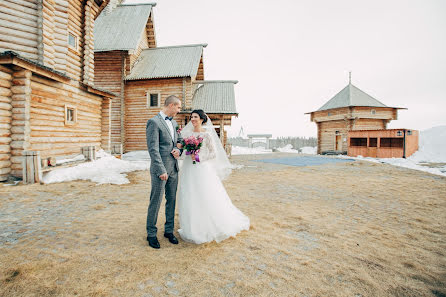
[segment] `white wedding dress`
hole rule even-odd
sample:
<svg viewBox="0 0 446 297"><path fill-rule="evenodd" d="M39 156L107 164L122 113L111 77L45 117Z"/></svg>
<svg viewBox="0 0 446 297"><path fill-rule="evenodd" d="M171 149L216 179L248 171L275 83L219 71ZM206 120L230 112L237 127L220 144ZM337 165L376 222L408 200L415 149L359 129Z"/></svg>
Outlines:
<svg viewBox="0 0 446 297"><path fill-rule="evenodd" d="M203 143L199 153L200 162L193 163L190 156L185 156L179 175L179 192L178 203L180 227L178 231L182 239L186 241L198 244L214 241L219 242L237 234L243 230L248 230L250 225L249 218L233 205L220 179L222 170L217 161L221 142L216 143L215 137L211 134L216 132L210 124L206 132L199 132L185 131L181 132L183 139L191 135L203 137ZM184 151L182 155L186 155ZM226 162L230 165L229 161Z"/></svg>

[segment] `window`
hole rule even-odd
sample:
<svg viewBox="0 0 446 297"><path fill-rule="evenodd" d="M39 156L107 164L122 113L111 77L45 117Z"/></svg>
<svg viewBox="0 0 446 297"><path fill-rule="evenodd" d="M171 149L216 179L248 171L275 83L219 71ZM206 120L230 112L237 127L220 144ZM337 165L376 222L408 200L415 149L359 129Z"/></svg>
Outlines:
<svg viewBox="0 0 446 297"><path fill-rule="evenodd" d="M340 131L336 130L338 131L335 131L336 136L337 135L340 135Z"/></svg>
<svg viewBox="0 0 446 297"><path fill-rule="evenodd" d="M369 138L369 147L377 147L377 138Z"/></svg>
<svg viewBox="0 0 446 297"><path fill-rule="evenodd" d="M403 132L401 131L397 131L397 136L403 136Z"/></svg>
<svg viewBox="0 0 446 297"><path fill-rule="evenodd" d="M77 109L74 107L67 105L65 105L65 125L72 125L76 124L77 120Z"/></svg>
<svg viewBox="0 0 446 297"><path fill-rule="evenodd" d="M358 146L367 147L367 138L350 138L350 146Z"/></svg>
<svg viewBox="0 0 446 297"><path fill-rule="evenodd" d="M380 143L380 147L394 148L395 147L402 148L403 146L403 139L401 138L381 138Z"/></svg>
<svg viewBox="0 0 446 297"><path fill-rule="evenodd" d="M153 93L147 92L147 107L150 108L159 108L160 106L160 99L161 97L159 93Z"/></svg>
<svg viewBox="0 0 446 297"><path fill-rule="evenodd" d="M376 110L374 109L372 109L371 112L372 115L375 115L376 114Z"/></svg>
<svg viewBox="0 0 446 297"><path fill-rule="evenodd" d="M412 135L412 130L407 130L407 135Z"/></svg>
<svg viewBox="0 0 446 297"><path fill-rule="evenodd" d="M77 38L73 33L69 32L68 35L68 43L70 47L76 50L78 49L78 45Z"/></svg>
<svg viewBox="0 0 446 297"><path fill-rule="evenodd" d="M331 116L331 112L329 112L328 111L327 116Z"/></svg>

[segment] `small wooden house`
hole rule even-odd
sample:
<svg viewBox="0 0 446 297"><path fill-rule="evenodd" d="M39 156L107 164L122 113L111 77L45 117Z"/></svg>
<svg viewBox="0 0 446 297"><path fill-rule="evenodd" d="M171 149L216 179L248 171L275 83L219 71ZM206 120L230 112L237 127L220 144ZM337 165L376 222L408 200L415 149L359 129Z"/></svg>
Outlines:
<svg viewBox="0 0 446 297"><path fill-rule="evenodd" d="M360 155L364 157L381 158L404 158L408 157L418 150L419 132L415 130L403 129L389 129L385 130L368 130L348 131L348 155L351 156L356 157Z"/></svg>
<svg viewBox="0 0 446 297"><path fill-rule="evenodd" d="M94 41L93 34L94 20L106 6L109 1L95 0L1 0L0 5L0 180L5 180L10 174L19 177L23 176L23 164L25 152L34 152L44 158L79 154L84 146L108 149L110 144L110 108L114 93L99 89L94 84Z"/></svg>
<svg viewBox="0 0 446 297"><path fill-rule="evenodd" d="M225 143L224 126L231 124L232 116L237 115L235 107L234 85L237 81L204 81L203 51L207 44L197 44L157 47L154 31L153 16L153 8L156 4L136 4L134 5L119 5L111 11L100 15L95 24L95 67L96 85L119 94L119 102L113 103L111 116L112 132L112 147L114 152L141 150L147 150L146 144L145 125L148 119L156 115L162 108L165 100L169 95L174 95L181 99L183 112L177 115L176 120L182 125L186 124L190 111L196 108L202 109L209 114L221 136L221 140ZM116 40L115 36L125 36L120 40Z"/></svg>
<svg viewBox="0 0 446 297"><path fill-rule="evenodd" d="M379 101L361 90L349 82L349 84L315 112L306 113L311 115L311 120L317 124L318 145L317 150L317 154L346 154L348 147L348 132L356 130L371 130L386 129L388 123L392 120L396 120L398 110L403 108L389 107Z"/></svg>

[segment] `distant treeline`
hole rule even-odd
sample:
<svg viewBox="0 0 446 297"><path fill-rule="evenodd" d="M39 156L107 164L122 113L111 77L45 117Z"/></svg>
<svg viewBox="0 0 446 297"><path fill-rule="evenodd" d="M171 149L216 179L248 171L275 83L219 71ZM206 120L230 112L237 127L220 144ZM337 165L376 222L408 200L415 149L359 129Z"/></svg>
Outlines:
<svg viewBox="0 0 446 297"><path fill-rule="evenodd" d="M270 148L280 148L285 146L290 143L294 149L298 149L304 147L309 147L307 146L313 147L317 146L317 138L313 137L305 138L307 137L281 137L274 139L270 139ZM248 147L249 145L249 139L238 137L228 138L228 142L235 146ZM258 141L259 143L263 141L254 140L254 142ZM257 144L253 146L258 146Z"/></svg>

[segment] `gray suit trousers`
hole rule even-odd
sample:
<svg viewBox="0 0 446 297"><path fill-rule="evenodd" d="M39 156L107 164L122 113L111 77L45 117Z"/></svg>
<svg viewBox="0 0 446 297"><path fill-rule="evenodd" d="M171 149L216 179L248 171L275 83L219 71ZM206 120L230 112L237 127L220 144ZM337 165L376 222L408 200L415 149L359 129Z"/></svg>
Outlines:
<svg viewBox="0 0 446 297"><path fill-rule="evenodd" d="M159 211L163 195L165 194L166 200L165 215L166 219L164 233L173 233L174 229L174 221L175 213L176 197L178 181L178 173L176 170L172 170L168 176L168 180L166 181L161 180L157 175L151 173L151 187L150 202L148 207L147 222L146 226L148 237L155 237L157 234L157 229L156 225Z"/></svg>

